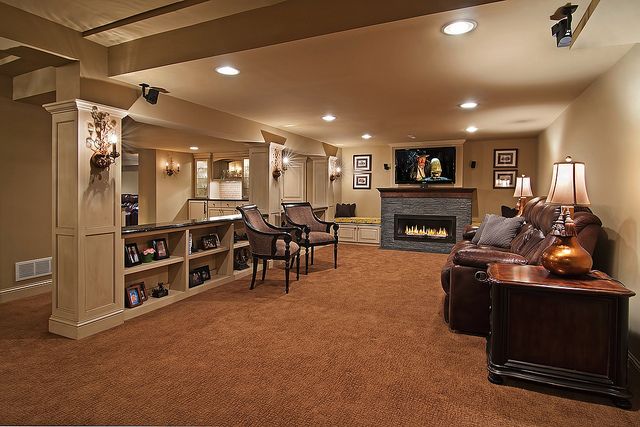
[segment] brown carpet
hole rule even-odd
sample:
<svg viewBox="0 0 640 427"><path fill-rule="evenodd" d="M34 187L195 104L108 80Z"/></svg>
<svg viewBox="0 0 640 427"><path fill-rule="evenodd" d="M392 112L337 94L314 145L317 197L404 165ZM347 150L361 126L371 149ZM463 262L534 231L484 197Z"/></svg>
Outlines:
<svg viewBox="0 0 640 427"><path fill-rule="evenodd" d="M269 270L266 281L251 292L245 278L129 321L124 325L78 342L47 333L50 296L43 295L0 306L0 424L186 424L209 425L520 425L577 426L640 425L638 410L626 411L611 406L608 399L513 382L500 387L487 382L485 339L450 333L442 319L442 291L438 282L444 255L388 251L363 246L341 245L338 270L331 269L330 249L319 250L311 274L292 284L290 295L284 295L283 270Z"/></svg>

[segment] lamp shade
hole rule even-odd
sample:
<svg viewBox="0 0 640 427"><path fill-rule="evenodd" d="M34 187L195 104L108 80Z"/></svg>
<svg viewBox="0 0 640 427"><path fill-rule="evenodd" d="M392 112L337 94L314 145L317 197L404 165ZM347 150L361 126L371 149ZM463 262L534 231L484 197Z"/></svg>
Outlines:
<svg viewBox="0 0 640 427"><path fill-rule="evenodd" d="M586 187L585 164L581 162L573 162L571 157L567 157L564 162L558 162L553 164L553 173L550 188L546 202L550 204L557 204L571 206L586 206L590 204Z"/></svg>
<svg viewBox="0 0 640 427"><path fill-rule="evenodd" d="M523 175L516 178L516 182L515 189L513 197L532 197L533 195L531 188L531 181L529 177Z"/></svg>

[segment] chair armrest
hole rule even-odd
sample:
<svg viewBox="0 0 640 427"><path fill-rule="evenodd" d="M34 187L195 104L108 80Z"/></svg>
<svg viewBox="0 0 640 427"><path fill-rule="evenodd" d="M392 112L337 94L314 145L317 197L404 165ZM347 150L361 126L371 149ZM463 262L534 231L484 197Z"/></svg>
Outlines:
<svg viewBox="0 0 640 427"><path fill-rule="evenodd" d="M298 238L302 239L302 234L304 234L305 238L306 239L303 239L308 241L308 237L311 230L309 226L304 224L298 224L292 221L285 212L284 215L285 220L285 224L290 225L300 230L301 230L300 237Z"/></svg>
<svg viewBox="0 0 640 427"><path fill-rule="evenodd" d="M299 242L302 237L302 235L303 231L301 227L297 226L286 226L278 227L273 225L269 223L266 224L272 229L277 231L284 232L291 234L295 234L296 238L294 241Z"/></svg>
<svg viewBox="0 0 640 427"><path fill-rule="evenodd" d="M480 226L466 225L463 231L463 236L462 236L464 240L472 240L476 233L479 227Z"/></svg>
<svg viewBox="0 0 640 427"><path fill-rule="evenodd" d="M460 265L484 269L491 263L519 264L523 265L527 264L527 259L520 255L509 252L505 252L494 250L470 248L468 249L461 249L453 256L453 261L456 265Z"/></svg>

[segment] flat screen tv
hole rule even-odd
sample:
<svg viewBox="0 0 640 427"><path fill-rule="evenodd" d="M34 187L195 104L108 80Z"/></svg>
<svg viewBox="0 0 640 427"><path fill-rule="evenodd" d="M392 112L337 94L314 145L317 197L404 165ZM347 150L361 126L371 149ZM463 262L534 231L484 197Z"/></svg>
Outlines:
<svg viewBox="0 0 640 427"><path fill-rule="evenodd" d="M395 150L395 184L450 184L455 183L456 167L456 147L437 147L435 148L423 148L401 149Z"/></svg>

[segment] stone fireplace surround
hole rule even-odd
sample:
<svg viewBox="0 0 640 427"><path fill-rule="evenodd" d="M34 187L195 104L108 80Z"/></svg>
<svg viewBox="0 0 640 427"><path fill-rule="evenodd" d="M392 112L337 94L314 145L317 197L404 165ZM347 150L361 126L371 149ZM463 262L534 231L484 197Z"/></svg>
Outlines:
<svg viewBox="0 0 640 427"><path fill-rule="evenodd" d="M390 188L378 188L381 198L381 234L380 247L384 249L394 249L420 251L438 253L449 253L456 242L462 239L464 227L472 222L472 200L475 192L475 188L443 187L436 188L406 187L392 187ZM407 239L398 239L394 237L395 219L397 215L412 215L455 216L456 221L455 240L444 242L431 240Z"/></svg>

